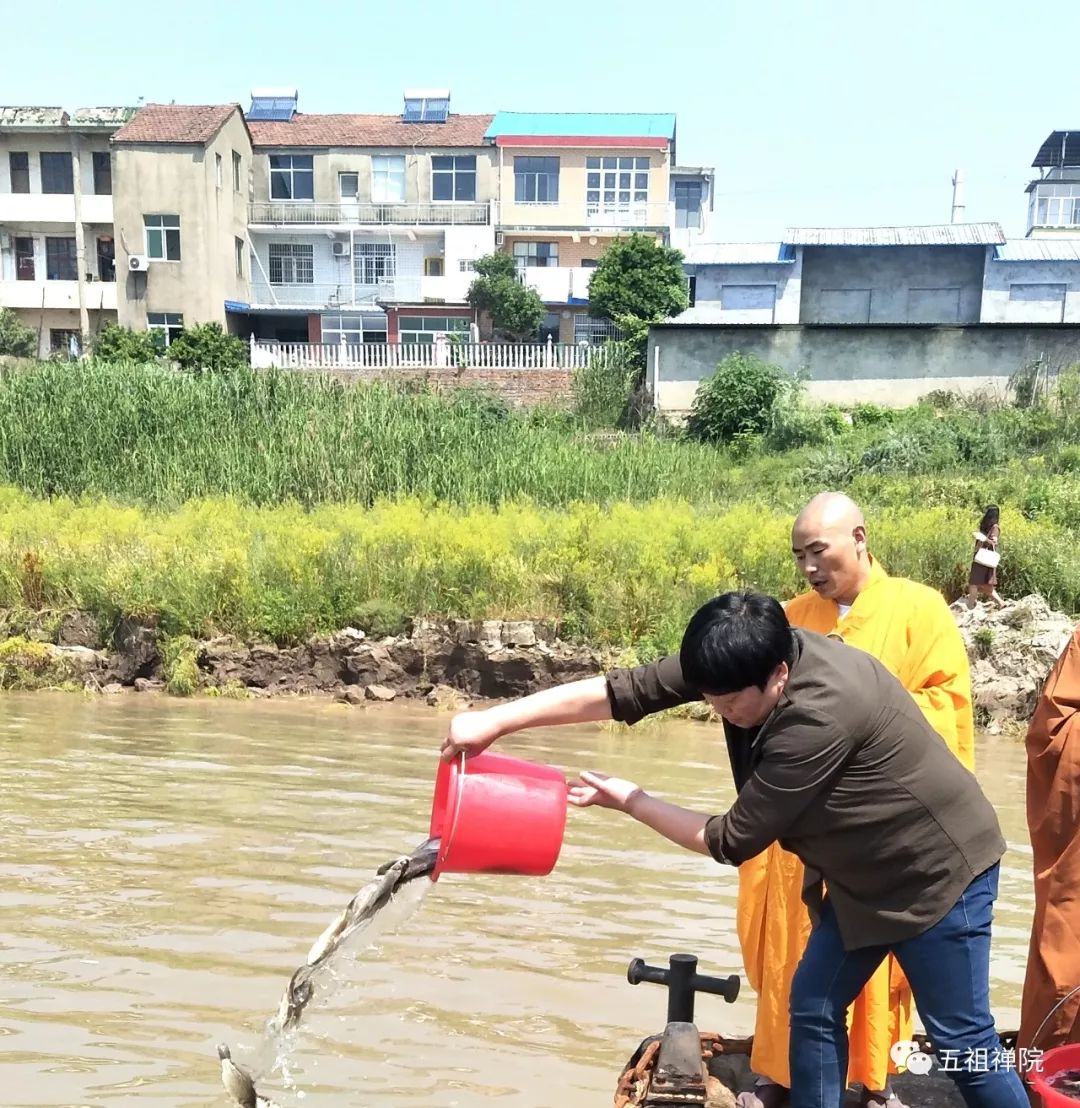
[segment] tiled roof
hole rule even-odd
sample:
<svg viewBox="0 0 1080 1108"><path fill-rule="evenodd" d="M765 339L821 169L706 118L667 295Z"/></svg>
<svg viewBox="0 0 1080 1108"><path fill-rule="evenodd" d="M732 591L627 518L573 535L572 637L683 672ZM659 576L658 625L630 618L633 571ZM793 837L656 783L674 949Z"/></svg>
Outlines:
<svg viewBox="0 0 1080 1108"><path fill-rule="evenodd" d="M132 119L113 136L113 143L205 144L214 137L234 111L240 111L238 104L204 105L174 105L148 104L139 110Z"/></svg>
<svg viewBox="0 0 1080 1108"><path fill-rule="evenodd" d="M484 136L494 117L490 115L449 115L444 124L404 123L398 115L312 114L296 113L289 122L250 121L249 126L255 147L292 147L301 146L324 147L478 147L483 145Z"/></svg>
<svg viewBox="0 0 1080 1108"><path fill-rule="evenodd" d="M999 245L1006 241L1000 225L996 223L957 224L888 227L790 228L783 240L790 245L819 246L986 245Z"/></svg>
<svg viewBox="0 0 1080 1108"><path fill-rule="evenodd" d="M500 111L494 118L486 136L493 139L503 135L547 137L644 137L675 139L676 115L667 113L538 113Z"/></svg>

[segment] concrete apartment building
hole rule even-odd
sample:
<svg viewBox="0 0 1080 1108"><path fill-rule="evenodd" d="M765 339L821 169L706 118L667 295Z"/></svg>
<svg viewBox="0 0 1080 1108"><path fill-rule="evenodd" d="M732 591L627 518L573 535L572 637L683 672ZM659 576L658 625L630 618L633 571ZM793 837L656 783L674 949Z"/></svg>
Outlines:
<svg viewBox="0 0 1080 1108"><path fill-rule="evenodd" d="M247 233L247 214L252 164L251 138L242 112L237 105L200 106L150 105L140 110L112 139L116 179L114 218L117 245L116 258L120 290L118 317L122 326L159 331L167 344L187 324L208 322L229 323L230 308L248 303L251 277Z"/></svg>
<svg viewBox="0 0 1080 1108"><path fill-rule="evenodd" d="M499 111L485 135L497 153L499 246L515 257L525 282L536 289L550 310L541 332L565 343L599 341L611 333L611 325L588 315L588 287L592 272L615 237L632 232L648 233L665 243L673 242L677 221L684 239L705 233L711 200L712 170L675 170L676 117L670 114L530 113Z"/></svg>
<svg viewBox="0 0 1080 1108"><path fill-rule="evenodd" d="M41 351L75 352L108 322L160 331L166 342L192 323L218 322L237 335L278 343L429 343L435 335L475 334L475 314L465 302L476 258L500 249L515 257L523 280L538 290L549 310L538 338L570 344L605 341L614 328L588 315L588 280L616 236L645 231L663 242L689 246L707 237L712 206L712 170L675 165L675 116L658 114L453 114L448 89L406 89L400 114L302 114L297 89L255 89L247 112L238 105L159 105L68 114L56 109L2 109L0 128L0 306L12 307L41 334Z"/></svg>
<svg viewBox="0 0 1080 1108"><path fill-rule="evenodd" d="M493 151L483 141L492 115L451 115L448 90L407 90L401 115L312 115L298 112L296 90L280 90L278 97L256 96L248 113L254 152L253 192L248 217L253 273L249 310L239 324L259 338L298 342L424 342L437 333L469 332L473 317L465 302L474 260L495 250L496 177Z"/></svg>
<svg viewBox="0 0 1080 1108"><path fill-rule="evenodd" d="M37 332L39 356L80 353L85 335L92 335L117 318L118 298L115 278L114 175L109 139L135 111L124 107L81 109L70 114L59 107L0 107L0 306L13 309L20 321Z"/></svg>

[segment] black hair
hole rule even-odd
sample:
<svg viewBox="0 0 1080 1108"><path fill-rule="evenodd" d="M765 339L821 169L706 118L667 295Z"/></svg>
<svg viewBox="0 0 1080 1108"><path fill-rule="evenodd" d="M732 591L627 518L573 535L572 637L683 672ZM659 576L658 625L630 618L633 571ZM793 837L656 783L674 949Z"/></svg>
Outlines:
<svg viewBox="0 0 1080 1108"><path fill-rule="evenodd" d="M771 675L782 662L791 662L795 650L791 628L781 604L772 596L750 591L733 591L720 595L699 608L686 626L680 650L680 663L685 679L700 691L713 695L723 695L754 686L763 691Z"/></svg>
<svg viewBox="0 0 1080 1108"><path fill-rule="evenodd" d="M985 511L979 526L979 531L984 534L988 535L990 531L994 526L999 524L1000 515L998 506L994 505L988 505Z"/></svg>

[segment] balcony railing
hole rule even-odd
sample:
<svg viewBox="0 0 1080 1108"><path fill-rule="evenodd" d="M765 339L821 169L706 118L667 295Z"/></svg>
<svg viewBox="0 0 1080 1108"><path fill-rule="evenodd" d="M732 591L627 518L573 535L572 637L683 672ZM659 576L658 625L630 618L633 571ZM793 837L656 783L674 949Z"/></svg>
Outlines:
<svg viewBox="0 0 1080 1108"><path fill-rule="evenodd" d="M256 225L368 225L391 226L486 225L492 223L492 205L483 203L425 204L383 203L318 203L306 201L253 202L249 207L249 223Z"/></svg>
<svg viewBox="0 0 1080 1108"><path fill-rule="evenodd" d="M674 206L669 203L594 203L583 205L566 203L535 205L504 202L499 217L500 224L506 228L532 229L578 227L585 229L664 228L674 224Z"/></svg>
<svg viewBox="0 0 1080 1108"><path fill-rule="evenodd" d="M371 284L345 282L328 284L320 283L271 284L260 278L252 281L251 302L256 307L308 308L312 310L331 309L346 307L370 307L380 300L408 302L419 300L421 296L421 277L399 277L383 282Z"/></svg>
<svg viewBox="0 0 1080 1108"><path fill-rule="evenodd" d="M360 372L365 371L463 368L505 370L570 370L584 367L596 349L583 345L549 343L456 343L451 341L427 343L286 343L251 339L251 365L256 368L328 369Z"/></svg>

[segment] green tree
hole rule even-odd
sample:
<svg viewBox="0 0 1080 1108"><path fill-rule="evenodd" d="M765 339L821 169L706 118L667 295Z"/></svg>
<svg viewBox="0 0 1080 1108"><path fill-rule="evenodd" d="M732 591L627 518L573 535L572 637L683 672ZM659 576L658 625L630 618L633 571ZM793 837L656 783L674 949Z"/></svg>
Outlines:
<svg viewBox="0 0 1080 1108"><path fill-rule="evenodd" d="M149 331L137 331L110 322L100 333L94 341L93 350L95 356L106 361L143 363L153 361L161 352L155 334Z"/></svg>
<svg viewBox="0 0 1080 1108"><path fill-rule="evenodd" d="M14 312L6 308L0 308L0 355L8 355L25 358L34 358L37 353L37 336L33 329L22 324Z"/></svg>
<svg viewBox="0 0 1080 1108"><path fill-rule="evenodd" d="M637 233L615 240L603 255L592 277L589 288L590 315L619 322L620 317L632 317L639 320L653 322L678 314L688 306L686 279L682 265L683 256L678 250L660 244L649 235Z"/></svg>
<svg viewBox="0 0 1080 1108"><path fill-rule="evenodd" d="M494 329L518 341L535 334L546 314L544 303L536 291L524 285L520 279L513 256L497 252L475 260L474 267L478 275L468 289L467 300L472 307L490 315Z"/></svg>
<svg viewBox="0 0 1080 1108"><path fill-rule="evenodd" d="M248 346L242 339L226 334L219 323L207 323L185 329L170 344L167 351L168 358L185 370L197 373L231 371L248 365Z"/></svg>

